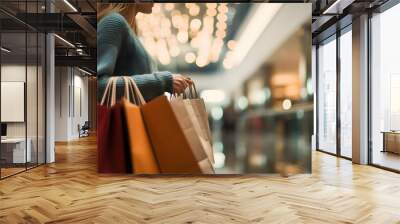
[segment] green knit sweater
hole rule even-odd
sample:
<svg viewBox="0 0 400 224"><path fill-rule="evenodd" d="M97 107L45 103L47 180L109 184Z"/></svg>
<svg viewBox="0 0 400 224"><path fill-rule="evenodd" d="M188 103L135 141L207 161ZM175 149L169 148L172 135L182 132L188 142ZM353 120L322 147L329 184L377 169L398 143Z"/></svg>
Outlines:
<svg viewBox="0 0 400 224"><path fill-rule="evenodd" d="M123 16L118 13L111 13L100 20L97 25L97 64L98 86L98 99L100 100L103 94L107 81L110 76L132 76L139 88L146 101L148 101L166 92L172 92L172 77L171 73L166 71L156 72L154 63ZM123 95L123 82L121 78L117 85L117 100Z"/></svg>

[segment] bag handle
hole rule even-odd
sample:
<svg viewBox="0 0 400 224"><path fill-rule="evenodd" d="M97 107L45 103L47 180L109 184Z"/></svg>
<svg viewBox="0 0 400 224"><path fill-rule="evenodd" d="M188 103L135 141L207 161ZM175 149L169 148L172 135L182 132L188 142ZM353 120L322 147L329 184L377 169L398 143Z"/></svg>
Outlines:
<svg viewBox="0 0 400 224"><path fill-rule="evenodd" d="M194 83L188 86L187 90L179 94L175 92L172 93L170 97L170 101L173 98L183 97L181 98L186 99L198 99L199 97L197 90Z"/></svg>
<svg viewBox="0 0 400 224"><path fill-rule="evenodd" d="M110 98L110 104L108 105L113 106L114 106L117 100L117 87L118 77L114 77L113 79Z"/></svg>
<svg viewBox="0 0 400 224"><path fill-rule="evenodd" d="M129 76L125 76L122 78L124 78L126 85L127 90L126 94L128 94L133 99L130 101L136 105L140 105L140 103L137 96L136 95L134 88L134 87L131 80Z"/></svg>
<svg viewBox="0 0 400 224"><path fill-rule="evenodd" d="M111 85L113 81L112 78L114 77L110 77L107 82L106 87L103 94L102 99L100 103L100 105L104 105L104 104L109 97L109 93L111 86Z"/></svg>
<svg viewBox="0 0 400 224"><path fill-rule="evenodd" d="M190 86L189 84L189 94L191 99L198 99L199 97L199 96L194 83L193 82Z"/></svg>
<svg viewBox="0 0 400 224"><path fill-rule="evenodd" d="M134 102L137 105L142 105L146 104L146 103L143 96L140 91L136 83L133 78L129 76L125 76L124 78L128 84L130 92L132 93Z"/></svg>
<svg viewBox="0 0 400 224"><path fill-rule="evenodd" d="M131 82L133 86L137 97L138 97L138 102L139 100L140 105L142 105L146 104L146 102L138 87L136 83L132 77L130 77Z"/></svg>
<svg viewBox="0 0 400 224"><path fill-rule="evenodd" d="M118 77L109 77L108 81L107 82L106 88L103 94L102 101L101 99L100 105L104 105L111 106L115 104L116 98L116 78Z"/></svg>
<svg viewBox="0 0 400 224"><path fill-rule="evenodd" d="M131 102L130 95L131 95L129 89L130 89L129 86L129 82L124 75L122 78L124 82L124 91L125 89L124 97L130 102ZM133 98L132 100L134 100Z"/></svg>

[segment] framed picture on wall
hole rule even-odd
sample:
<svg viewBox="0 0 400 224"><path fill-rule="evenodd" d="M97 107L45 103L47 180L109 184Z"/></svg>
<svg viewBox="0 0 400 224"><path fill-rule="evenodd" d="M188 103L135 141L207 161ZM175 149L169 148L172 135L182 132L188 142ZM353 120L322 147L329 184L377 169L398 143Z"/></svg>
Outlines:
<svg viewBox="0 0 400 224"><path fill-rule="evenodd" d="M24 115L25 110L24 106L25 102L25 82L21 82L17 81L8 82L4 81L5 82L1 82L1 122L24 122Z"/></svg>

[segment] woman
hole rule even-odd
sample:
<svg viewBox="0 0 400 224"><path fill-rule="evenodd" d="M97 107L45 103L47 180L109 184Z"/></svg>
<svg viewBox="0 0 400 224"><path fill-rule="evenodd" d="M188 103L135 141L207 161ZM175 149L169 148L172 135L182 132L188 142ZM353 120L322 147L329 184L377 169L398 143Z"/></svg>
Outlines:
<svg viewBox="0 0 400 224"><path fill-rule="evenodd" d="M156 66L133 31L135 24L135 15L139 12L148 14L152 12L153 3L108 3L99 5L97 17L98 21L97 28L97 71L99 87L99 97L101 100L107 81L110 76L132 76L141 91L146 101L148 101L167 92L174 93L172 92L181 93L192 82L187 78L179 74L172 74L168 71L156 72ZM117 85L117 98L121 97L123 93L123 83L121 79Z"/></svg>

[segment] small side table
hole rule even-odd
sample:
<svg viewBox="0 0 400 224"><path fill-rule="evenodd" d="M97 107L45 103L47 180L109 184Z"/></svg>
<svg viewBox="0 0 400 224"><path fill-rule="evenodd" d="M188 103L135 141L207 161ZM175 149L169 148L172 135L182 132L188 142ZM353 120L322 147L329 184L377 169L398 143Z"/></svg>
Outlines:
<svg viewBox="0 0 400 224"><path fill-rule="evenodd" d="M384 131L380 132L383 134L383 148L382 152L389 152L393 153L400 154L400 131Z"/></svg>

